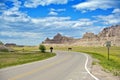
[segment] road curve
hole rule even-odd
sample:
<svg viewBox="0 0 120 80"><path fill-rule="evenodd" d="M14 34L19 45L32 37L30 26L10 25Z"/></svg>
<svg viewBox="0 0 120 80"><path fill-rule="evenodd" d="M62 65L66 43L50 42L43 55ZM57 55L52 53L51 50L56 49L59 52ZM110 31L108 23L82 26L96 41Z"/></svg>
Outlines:
<svg viewBox="0 0 120 80"><path fill-rule="evenodd" d="M46 60L34 62L30 63L17 66L1 69L0 70L0 80L99 80L98 78L93 75L89 72L90 68L89 63L90 63L89 60L88 55L82 53L65 51L57 51L57 56L50 58Z"/></svg>

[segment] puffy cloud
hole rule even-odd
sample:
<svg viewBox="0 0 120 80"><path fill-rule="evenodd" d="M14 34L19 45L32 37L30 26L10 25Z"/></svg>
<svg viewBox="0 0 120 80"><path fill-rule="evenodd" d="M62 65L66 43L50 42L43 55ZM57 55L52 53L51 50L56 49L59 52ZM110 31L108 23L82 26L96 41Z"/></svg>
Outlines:
<svg viewBox="0 0 120 80"><path fill-rule="evenodd" d="M94 21L89 20L91 19L83 19L75 20L71 20L70 17L47 17L45 18L34 19L30 20L32 21L32 23L39 25L41 25L43 27L56 28L54 29L61 28L66 28L64 27L71 28L78 28L82 27L91 26L96 22Z"/></svg>
<svg viewBox="0 0 120 80"><path fill-rule="evenodd" d="M22 22L26 22L30 20L29 17L30 16L28 16L24 13L18 11L14 11L9 10L5 11L4 11L2 15L0 17L1 20L3 20L11 22L18 22L16 21Z"/></svg>
<svg viewBox="0 0 120 80"><path fill-rule="evenodd" d="M15 7L11 8L11 11L18 11L21 6L21 1L15 0L13 4L14 6Z"/></svg>
<svg viewBox="0 0 120 80"><path fill-rule="evenodd" d="M22 22L29 21L29 16L28 18L27 14L20 12L19 9L21 6L21 2L17 0L13 0L13 7L10 8L6 10L2 11L2 15L0 17L1 20L3 20L11 22L22 21Z"/></svg>
<svg viewBox="0 0 120 80"><path fill-rule="evenodd" d="M39 24L44 23L45 26L45 23L49 23L52 24L54 22L59 22L66 21L70 20L70 17L47 17L43 18L33 18L30 20L34 23Z"/></svg>
<svg viewBox="0 0 120 80"><path fill-rule="evenodd" d="M79 21L78 21L72 26L73 28L80 27L92 26L93 25L95 21L91 21L90 19L79 19Z"/></svg>
<svg viewBox="0 0 120 80"><path fill-rule="evenodd" d="M45 6L45 5L56 4L65 4L69 1L67 0L33 0L35 1L31 0L26 0L24 5L25 7L29 7L34 8L40 5Z"/></svg>
<svg viewBox="0 0 120 80"><path fill-rule="evenodd" d="M51 8L50 11L60 12L65 11L67 10L63 8L64 9L57 9Z"/></svg>
<svg viewBox="0 0 120 80"><path fill-rule="evenodd" d="M120 15L120 8L115 8L117 9L114 9L112 13L119 13Z"/></svg>
<svg viewBox="0 0 120 80"><path fill-rule="evenodd" d="M98 22L99 22L105 25L115 25L120 24L120 9L118 8L114 8L116 9L113 9L112 13L108 15L102 15L94 16Z"/></svg>
<svg viewBox="0 0 120 80"><path fill-rule="evenodd" d="M0 2L0 10L2 9L2 10L6 10L8 9L11 8L11 11L19 10L19 8L21 7L21 1L18 0L4 0ZM8 7L8 5L6 5L6 2L10 2L9 5L13 5L11 7ZM11 7L12 7L12 8Z"/></svg>
<svg viewBox="0 0 120 80"><path fill-rule="evenodd" d="M96 16L97 20L98 21L102 23L107 25L111 25L120 24L120 13L119 15L117 14L111 14L106 16L102 15Z"/></svg>
<svg viewBox="0 0 120 80"><path fill-rule="evenodd" d="M46 28L46 27L50 29L54 29L67 27L71 27L71 25L72 25L74 21L72 21L71 22L70 17L48 17L44 18L37 18L39 19L32 18L31 20L34 25L44 27L42 28Z"/></svg>
<svg viewBox="0 0 120 80"><path fill-rule="evenodd" d="M92 11L97 9L101 9L106 10L106 9L119 7L120 1L118 0L106 0L102 1L98 0L88 0L85 2L83 2L73 6L73 8L77 8L75 9L83 11L83 13L87 11Z"/></svg>
<svg viewBox="0 0 120 80"><path fill-rule="evenodd" d="M0 3L0 12L2 12L7 9L7 7L4 3Z"/></svg>
<svg viewBox="0 0 120 80"><path fill-rule="evenodd" d="M53 11L51 11L51 13L50 11L48 15L58 15L58 13Z"/></svg>
<svg viewBox="0 0 120 80"><path fill-rule="evenodd" d="M51 8L49 13L47 14L50 15L58 15L58 13L65 11L67 10L65 9L57 9Z"/></svg>

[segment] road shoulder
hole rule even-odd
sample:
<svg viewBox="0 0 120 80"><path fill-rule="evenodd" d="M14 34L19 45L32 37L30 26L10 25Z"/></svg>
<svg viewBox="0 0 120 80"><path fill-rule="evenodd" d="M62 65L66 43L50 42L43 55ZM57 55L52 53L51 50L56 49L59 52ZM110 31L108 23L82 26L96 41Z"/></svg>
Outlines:
<svg viewBox="0 0 120 80"><path fill-rule="evenodd" d="M91 72L93 74L101 80L120 80L120 76L115 76L111 73L107 71L101 66L97 63L93 65L92 63ZM97 61L98 63L98 60L94 59L92 60L96 62Z"/></svg>

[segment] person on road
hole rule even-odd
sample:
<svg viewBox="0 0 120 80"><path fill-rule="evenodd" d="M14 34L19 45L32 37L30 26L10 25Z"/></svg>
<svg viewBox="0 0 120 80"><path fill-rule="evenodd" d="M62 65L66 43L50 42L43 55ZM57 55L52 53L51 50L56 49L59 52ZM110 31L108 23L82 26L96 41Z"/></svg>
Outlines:
<svg viewBox="0 0 120 80"><path fill-rule="evenodd" d="M53 47L50 47L50 51L52 54L53 48Z"/></svg>

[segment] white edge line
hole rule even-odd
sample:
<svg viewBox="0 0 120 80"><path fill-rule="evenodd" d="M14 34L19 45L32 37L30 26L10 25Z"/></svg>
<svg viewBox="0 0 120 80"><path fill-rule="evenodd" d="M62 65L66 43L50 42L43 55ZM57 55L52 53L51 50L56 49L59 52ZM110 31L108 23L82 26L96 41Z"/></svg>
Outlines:
<svg viewBox="0 0 120 80"><path fill-rule="evenodd" d="M100 80L92 74L90 72L87 67L88 61L88 56L85 54L84 54L86 57L87 58L85 64L85 68L89 75L95 79L96 80Z"/></svg>

